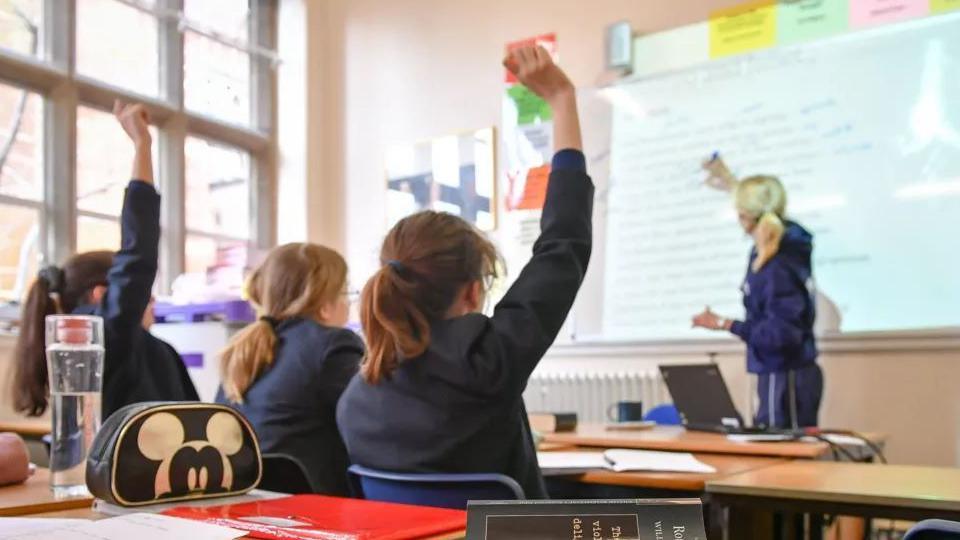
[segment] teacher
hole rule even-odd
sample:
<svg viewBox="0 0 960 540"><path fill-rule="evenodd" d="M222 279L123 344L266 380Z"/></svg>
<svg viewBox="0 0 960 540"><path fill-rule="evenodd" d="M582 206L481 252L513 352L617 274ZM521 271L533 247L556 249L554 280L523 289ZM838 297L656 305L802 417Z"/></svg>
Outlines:
<svg viewBox="0 0 960 540"><path fill-rule="evenodd" d="M693 318L693 326L733 333L747 344L747 371L758 375L759 406L754 421L757 426L786 429L816 426L823 388L823 374L816 362L818 354L814 335L815 307L811 260L813 247L811 234L801 226L785 218L787 197L784 187L777 177L761 175L738 180L715 153L702 167L709 173L705 184L716 189L732 192L740 225L755 240L742 288L746 317L743 321L720 317L708 308Z"/></svg>

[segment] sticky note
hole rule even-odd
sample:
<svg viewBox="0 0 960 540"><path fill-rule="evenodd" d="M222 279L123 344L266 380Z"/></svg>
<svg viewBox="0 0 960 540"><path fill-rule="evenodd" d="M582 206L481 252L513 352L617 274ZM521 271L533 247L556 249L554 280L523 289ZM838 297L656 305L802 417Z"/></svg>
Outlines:
<svg viewBox="0 0 960 540"><path fill-rule="evenodd" d="M547 189L549 183L550 165L544 165L532 168L528 171L522 197L514 209L523 210L538 210L543 208L545 200Z"/></svg>
<svg viewBox="0 0 960 540"><path fill-rule="evenodd" d="M783 0L779 5L776 19L777 27L777 41L781 44L788 44L800 42L836 34L846 30L848 26L848 16L849 10L847 0Z"/></svg>
<svg viewBox="0 0 960 540"><path fill-rule="evenodd" d="M870 26L921 17L927 15L931 10L930 0L850 0L850 18L851 26L856 28Z"/></svg>
<svg viewBox="0 0 960 540"><path fill-rule="evenodd" d="M960 0L931 0L930 7L930 11L933 13L941 13L960 9Z"/></svg>
<svg viewBox="0 0 960 540"><path fill-rule="evenodd" d="M771 0L749 2L738 6L715 12L710 19L710 54L713 58L743 53L772 46L776 39L776 4Z"/></svg>

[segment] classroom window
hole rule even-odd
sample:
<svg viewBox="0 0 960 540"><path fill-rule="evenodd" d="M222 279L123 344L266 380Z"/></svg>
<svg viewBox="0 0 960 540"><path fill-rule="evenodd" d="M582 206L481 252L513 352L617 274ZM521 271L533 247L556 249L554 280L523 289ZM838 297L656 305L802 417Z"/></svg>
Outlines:
<svg viewBox="0 0 960 540"><path fill-rule="evenodd" d="M77 69L79 73L147 96L157 96L159 89L159 63L158 18L148 10L155 2L148 0L138 0L139 9L117 0L85 0L77 3Z"/></svg>
<svg viewBox="0 0 960 540"><path fill-rule="evenodd" d="M0 61L0 86L0 303L19 299L43 260L62 264L71 253L99 249L117 250L120 244L119 216L133 158L132 145L109 111L114 100L141 101L146 97L151 109L155 182L163 195L160 292L184 271L204 271L223 262L232 263L253 246L269 248L272 238L260 236L271 229L273 203L255 200L275 178L276 171L255 168L256 163L274 163L272 110L253 104L270 103L276 58L274 48L277 0L76 0L74 10L48 9L63 0L0 0ZM25 63L22 56L34 56L44 63ZM75 58L75 71L68 70L71 58ZM44 36L49 27L59 31Z"/></svg>

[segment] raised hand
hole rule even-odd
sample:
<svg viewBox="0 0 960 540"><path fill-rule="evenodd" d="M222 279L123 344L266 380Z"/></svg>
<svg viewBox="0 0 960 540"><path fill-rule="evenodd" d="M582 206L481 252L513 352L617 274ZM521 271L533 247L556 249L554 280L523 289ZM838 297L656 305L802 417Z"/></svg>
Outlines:
<svg viewBox="0 0 960 540"><path fill-rule="evenodd" d="M519 81L536 94L552 105L554 101L574 92L574 86L566 75L559 67L555 65L549 53L541 46L525 46L510 51L503 61L503 65L516 76Z"/></svg>
<svg viewBox="0 0 960 540"><path fill-rule="evenodd" d="M148 128L149 124L149 114L146 109L142 104L127 104L120 100L116 100L113 109L113 113L121 126L133 142L139 146L144 145L149 146L152 142L150 133Z"/></svg>

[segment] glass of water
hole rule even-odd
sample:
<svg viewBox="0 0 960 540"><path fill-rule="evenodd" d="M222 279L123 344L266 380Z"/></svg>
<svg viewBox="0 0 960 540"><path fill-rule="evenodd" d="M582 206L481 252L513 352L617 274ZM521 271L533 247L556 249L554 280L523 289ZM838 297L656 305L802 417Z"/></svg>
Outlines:
<svg viewBox="0 0 960 540"><path fill-rule="evenodd" d="M94 437L101 426L101 396L104 353L103 320L96 316L64 315L46 316L46 345L51 402L52 438L50 457L51 487L56 497L88 496L85 480L86 459Z"/></svg>

